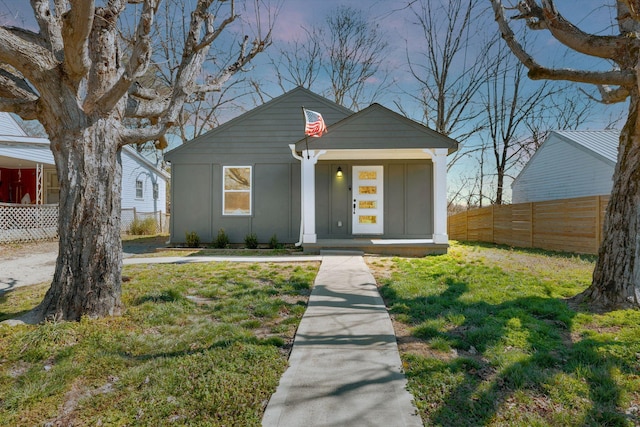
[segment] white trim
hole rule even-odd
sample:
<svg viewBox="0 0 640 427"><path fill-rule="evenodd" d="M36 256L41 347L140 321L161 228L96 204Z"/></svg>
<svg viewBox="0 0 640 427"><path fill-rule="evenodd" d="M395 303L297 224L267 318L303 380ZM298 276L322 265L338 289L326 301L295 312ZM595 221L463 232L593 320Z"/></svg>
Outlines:
<svg viewBox="0 0 640 427"><path fill-rule="evenodd" d="M326 153L326 150L315 151L313 150L304 150L302 153L302 183L303 189L302 210L304 214L303 223L303 228L302 243L316 243L317 240L316 227L315 192L315 166L319 157Z"/></svg>
<svg viewBox="0 0 640 427"><path fill-rule="evenodd" d="M253 166L247 165L225 165L222 169L222 215L227 217L234 216L239 216L244 217L252 215L253 201ZM234 169L245 168L249 169L249 190L229 190L225 189L225 180L226 170L232 168ZM239 213L226 213L226 207L225 205L226 199L225 195L228 193L246 193L249 192L249 212L247 213L243 212Z"/></svg>
<svg viewBox="0 0 640 427"><path fill-rule="evenodd" d="M433 213L434 219L434 228L433 239L436 244L448 244L447 221L447 192L446 188L447 172L447 159L448 149L424 149L432 154L433 168L433 189L434 209Z"/></svg>

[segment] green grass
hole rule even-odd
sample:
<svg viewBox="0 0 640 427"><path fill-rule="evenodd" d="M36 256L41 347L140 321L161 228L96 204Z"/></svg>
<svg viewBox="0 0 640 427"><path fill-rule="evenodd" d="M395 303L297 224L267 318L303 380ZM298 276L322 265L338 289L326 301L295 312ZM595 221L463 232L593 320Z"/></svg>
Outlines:
<svg viewBox="0 0 640 427"><path fill-rule="evenodd" d="M395 259L386 269L393 272L385 277L378 271L380 290L394 319L405 324L413 336L422 342L422 346L400 347L410 389L414 396L425 425L459 426L500 425L527 426L640 426L640 310L626 310L600 314L570 307L566 299L584 290L590 282L594 258L466 244L455 244L447 255L413 259Z"/></svg>
<svg viewBox="0 0 640 427"><path fill-rule="evenodd" d="M318 267L317 263L293 264L217 264L147 265L125 267L125 273L131 280L123 284L124 316L103 319L84 319L80 322L47 323L39 326L0 327L0 425L23 426L50 425L154 425L258 426L266 403L287 365L288 348L303 312ZM0 297L0 320L9 318L30 308L39 302L45 290L44 286L18 289Z"/></svg>

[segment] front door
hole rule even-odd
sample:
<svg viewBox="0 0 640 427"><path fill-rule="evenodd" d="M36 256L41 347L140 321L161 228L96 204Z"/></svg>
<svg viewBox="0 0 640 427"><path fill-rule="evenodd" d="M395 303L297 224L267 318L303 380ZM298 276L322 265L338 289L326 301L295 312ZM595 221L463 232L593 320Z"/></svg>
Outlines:
<svg viewBox="0 0 640 427"><path fill-rule="evenodd" d="M353 190L352 221L352 234L383 234L383 166L353 166L353 179L352 186Z"/></svg>

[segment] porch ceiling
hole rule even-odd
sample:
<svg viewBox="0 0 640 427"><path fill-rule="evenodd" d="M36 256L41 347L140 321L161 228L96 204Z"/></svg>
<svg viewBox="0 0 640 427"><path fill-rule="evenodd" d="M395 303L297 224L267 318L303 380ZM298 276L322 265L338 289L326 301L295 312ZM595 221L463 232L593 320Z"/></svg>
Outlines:
<svg viewBox="0 0 640 427"><path fill-rule="evenodd" d="M408 159L431 159L432 155L422 149L336 149L327 149L325 153L319 156L317 160L385 160ZM321 152L326 150L317 150Z"/></svg>
<svg viewBox="0 0 640 427"><path fill-rule="evenodd" d="M27 159L11 157L3 156L0 155L0 168L15 169L23 168L27 169L31 169L36 168L36 166L39 162ZM44 162L43 164L48 165L48 162Z"/></svg>

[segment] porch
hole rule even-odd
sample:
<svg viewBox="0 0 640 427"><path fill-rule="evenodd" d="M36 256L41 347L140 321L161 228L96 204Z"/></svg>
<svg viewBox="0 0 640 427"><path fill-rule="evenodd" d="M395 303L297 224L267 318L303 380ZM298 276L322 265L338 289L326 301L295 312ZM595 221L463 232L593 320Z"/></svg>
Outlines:
<svg viewBox="0 0 640 427"><path fill-rule="evenodd" d="M314 243L303 243L304 253L311 254L317 254L321 251L329 251L333 250L350 251L354 250L363 252L367 254L403 256L410 257L422 257L428 255L435 255L446 254L449 246L448 243L435 243L433 239L395 239L373 238L355 238L351 239L319 239Z"/></svg>

